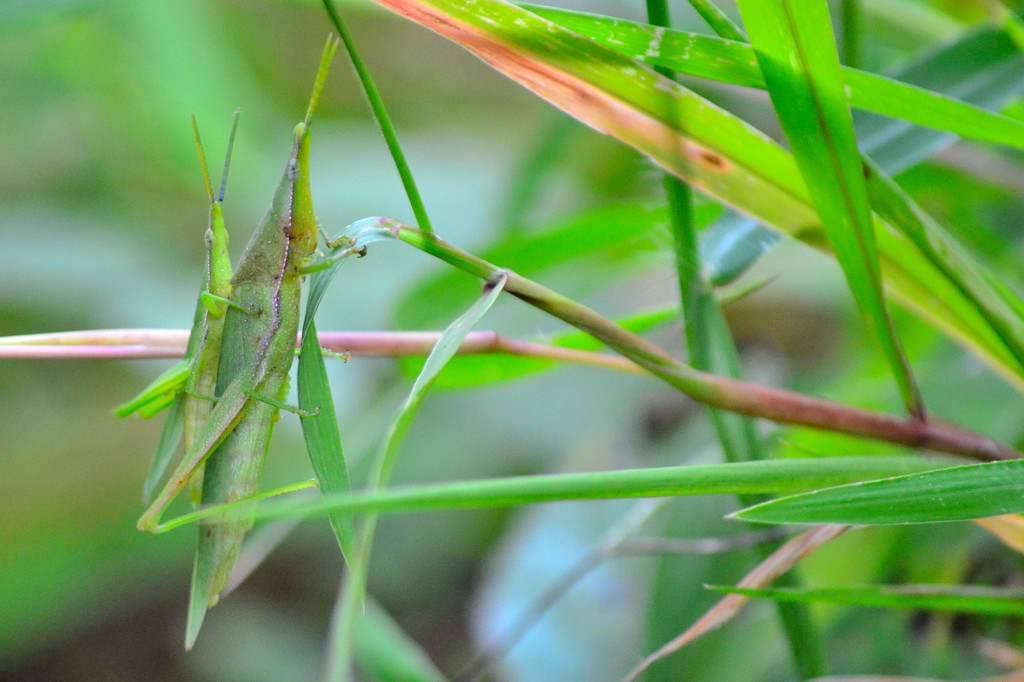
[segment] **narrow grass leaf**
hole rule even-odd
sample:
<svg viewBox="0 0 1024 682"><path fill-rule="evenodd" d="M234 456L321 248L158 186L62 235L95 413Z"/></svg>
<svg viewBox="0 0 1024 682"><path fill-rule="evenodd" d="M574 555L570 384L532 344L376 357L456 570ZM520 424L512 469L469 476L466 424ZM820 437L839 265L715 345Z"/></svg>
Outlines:
<svg viewBox="0 0 1024 682"><path fill-rule="evenodd" d="M715 222L704 234L700 242L699 250L705 279L711 286L724 286L734 281L747 272L758 259L773 248L783 238L779 232L766 229L748 218L729 211Z"/></svg>
<svg viewBox="0 0 1024 682"><path fill-rule="evenodd" d="M337 239L339 243L328 255L329 263L326 268L315 273L311 276L302 331L302 343L299 357L297 388L300 409L311 413L316 412L316 416L301 419L308 454L322 494L348 492L351 487L332 396L314 320L316 313L328 286L348 256L361 255L368 244L384 237L376 222L357 221L346 228ZM356 547L354 522L350 514L335 512L328 516L346 562L351 564Z"/></svg>
<svg viewBox="0 0 1024 682"><path fill-rule="evenodd" d="M297 386L300 409L308 411L320 411L315 417L306 417L301 420L307 451L322 493L345 492L351 489L334 407L321 348L318 341L315 323L310 319L305 325L299 361ZM355 550L356 535L352 516L341 512L335 512L329 515L330 522L346 562L350 562Z"/></svg>
<svg viewBox="0 0 1024 682"><path fill-rule="evenodd" d="M452 358L468 333L491 307L502 290L508 276L502 275L499 281L485 285L485 294L474 305L447 328L428 357L407 398L389 432L380 469L380 478L385 481L389 476L394 454L401 445L407 432L413 421L424 398L443 368Z"/></svg>
<svg viewBox="0 0 1024 682"><path fill-rule="evenodd" d="M300 409L311 413L316 412L316 416L301 419L307 451L322 493L349 492L351 487L332 396L314 320L318 308L326 289L344 261L340 257L325 270L315 273L311 278L302 330L302 340L297 373L297 390ZM352 515L336 511L328 516L346 563L351 563L356 548L356 536ZM340 254L353 245L346 239L342 245L333 251Z"/></svg>
<svg viewBox="0 0 1024 682"><path fill-rule="evenodd" d="M945 585L902 585L898 586L873 586L849 588L811 589L756 589L722 586L708 586L715 591L785 602L824 603L893 609L908 609L918 611L931 611L1001 617L1024 617L1024 590L981 586Z"/></svg>
<svg viewBox="0 0 1024 682"><path fill-rule="evenodd" d="M673 237L676 269L686 345L690 363L695 369L736 379L741 378L739 355L734 341L703 272L698 234L693 217L693 197L690 187L672 175L666 174L664 181ZM764 452L752 420L743 416L712 409L710 417L725 460L730 463L763 459ZM811 655L815 647L791 642L793 650L802 649ZM811 664L812 670L801 670L809 677L823 672L817 664ZM756 498L741 496L745 505L754 502ZM783 614L784 619L796 614ZM787 632L796 631L786 627Z"/></svg>
<svg viewBox="0 0 1024 682"><path fill-rule="evenodd" d="M1006 371L1001 372L1008 378L1024 376L1024 317L1019 300L994 278L990 271L977 264L968 253L945 229L923 210L889 177L869 159L864 159L864 170L871 202L878 214L891 225L895 226L945 275L946 279L967 297L978 302L977 310L984 318L994 339L993 346L998 348Z"/></svg>
<svg viewBox="0 0 1024 682"><path fill-rule="evenodd" d="M532 357L490 353L477 355L458 355L451 360L437 379L435 387L439 389L459 389L476 388L521 379L541 372L559 368L561 364L554 360ZM674 308L667 308L642 313L618 320L617 324L635 334L642 334L678 318L678 311ZM582 332L575 331L557 336L547 342L556 347L594 352L604 349L603 345L593 337ZM426 361L420 358L404 358L401 363L402 370L407 376L416 377Z"/></svg>
<svg viewBox="0 0 1024 682"><path fill-rule="evenodd" d="M857 148L851 115L844 95L842 78L827 6L822 0L740 0L739 7L779 119L848 284L888 362L909 413L923 418L924 406L885 304L871 209L861 161Z"/></svg>
<svg viewBox="0 0 1024 682"><path fill-rule="evenodd" d="M665 182L673 217L673 228L676 268L687 349L690 363L695 369L736 379L741 378L739 356L732 336L709 286L703 276L698 247L697 233L689 212L690 192L678 179L672 177ZM711 409L711 419L726 460L732 462L763 459L763 451L752 420L742 416Z"/></svg>
<svg viewBox="0 0 1024 682"><path fill-rule="evenodd" d="M698 235L692 220L691 191L677 178L667 175L665 183L671 216L685 337L690 363L695 369L740 380L742 375L737 347L720 308L704 275L698 244ZM787 604L777 607L780 623L788 641L798 675L803 679L818 677L828 672L819 635L807 608L798 604ZM738 414L713 409L708 412L725 461L738 462L764 459L765 452L753 420ZM779 543L773 543L754 550L766 561ZM740 494L741 503L748 506L761 498L746 494ZM784 576L788 584L799 584L794 576Z"/></svg>
<svg viewBox="0 0 1024 682"><path fill-rule="evenodd" d="M987 25L975 30L966 32L955 41L944 43L912 59L889 74L894 79L990 110L998 110L1013 101L1024 87L1024 58L1005 37ZM861 148L889 174L896 174L928 157L934 151L951 143L956 138L952 134L918 127L906 122L861 112L855 112L855 124Z"/></svg>
<svg viewBox="0 0 1024 682"><path fill-rule="evenodd" d="M683 181L666 172L664 182L675 252L675 260L686 343L690 363L695 369L736 379L741 378L739 355L734 341L710 286L704 275L698 231L694 220L692 188ZM799 676L806 679L826 674L823 649L807 609L799 605L788 605L777 609ZM709 414L718 441L726 462L737 462L763 459L764 451L753 420L739 415L712 409ZM667 0L647 0L648 20L662 28L670 26ZM705 10L702 14L719 29L735 34L740 32L725 17ZM656 71L675 80L674 71L661 65ZM766 558L772 554L772 548L767 546L757 549ZM746 505L757 499L749 496L739 496Z"/></svg>
<svg viewBox="0 0 1024 682"><path fill-rule="evenodd" d="M682 74L734 85L764 89L766 85L752 48L746 43L695 33L632 22L616 18L535 5L522 5L527 9L626 56L671 69ZM986 110L942 90L931 90L894 78L841 66L841 76L850 106L891 118L909 122L969 139L976 139L1024 149L1024 123ZM979 80L976 69L971 78Z"/></svg>
<svg viewBox="0 0 1024 682"><path fill-rule="evenodd" d="M850 484L781 498L754 506L734 514L734 518L765 523L839 523L855 525L880 525L963 521L1024 512L1024 460L1009 461L956 467L938 471L900 476L889 479Z"/></svg>
<svg viewBox="0 0 1024 682"><path fill-rule="evenodd" d="M732 494L788 494L822 489L844 484L948 468L950 463L909 456L874 457L851 457L787 459L569 474L549 474L398 487L349 493L334 493L315 500L281 498L278 491L262 494L258 499L266 501L252 509L252 499L203 509L163 523L160 530L169 530L193 523L202 518L230 519L235 513L252 514L258 521L324 515L333 510L360 513L368 512L389 514L460 509L479 509L563 501Z"/></svg>
<svg viewBox="0 0 1024 682"><path fill-rule="evenodd" d="M147 504L168 469L183 436L184 426L184 401L183 394L179 393L170 404L155 454L144 483L142 501Z"/></svg>
<svg viewBox="0 0 1024 682"><path fill-rule="evenodd" d="M739 41L746 41L746 36L742 29L736 24L711 0L689 0L689 4L697 11L708 25L722 38Z"/></svg>
<svg viewBox="0 0 1024 682"><path fill-rule="evenodd" d="M485 284L483 296L447 328L433 349L394 420L386 433L373 465L368 487L372 491L386 487L395 463L397 455L427 393L446 364L455 354L469 332L494 304L508 279L508 274L502 270L497 277ZM353 652L354 627L360 615L360 605L364 603L366 582L377 516L371 513L365 520L360 534L355 560L350 563L350 571L338 600L332 620L332 637L328 655L327 678L334 680L349 679ZM377 224L387 224L386 220Z"/></svg>

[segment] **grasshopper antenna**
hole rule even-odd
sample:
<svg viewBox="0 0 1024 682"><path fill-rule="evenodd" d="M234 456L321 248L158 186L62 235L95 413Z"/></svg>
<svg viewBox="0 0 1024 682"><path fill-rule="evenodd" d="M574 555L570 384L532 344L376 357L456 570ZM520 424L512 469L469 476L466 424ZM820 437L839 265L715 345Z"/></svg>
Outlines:
<svg viewBox="0 0 1024 682"><path fill-rule="evenodd" d="M324 86L327 75L329 65L341 41L336 35L330 34L325 45L313 90L304 121L304 129L308 130L313 114L318 104L320 96Z"/></svg>
<svg viewBox="0 0 1024 682"><path fill-rule="evenodd" d="M235 111L232 130L231 131L227 148L219 194L218 203L222 203L224 199L229 168L232 151L240 116L241 110L240 108Z"/></svg>
<svg viewBox="0 0 1024 682"><path fill-rule="evenodd" d="M213 194L207 167L205 155L199 132L196 118L194 112L191 112L191 119L195 137L196 144L209 199L212 204L214 201Z"/></svg>

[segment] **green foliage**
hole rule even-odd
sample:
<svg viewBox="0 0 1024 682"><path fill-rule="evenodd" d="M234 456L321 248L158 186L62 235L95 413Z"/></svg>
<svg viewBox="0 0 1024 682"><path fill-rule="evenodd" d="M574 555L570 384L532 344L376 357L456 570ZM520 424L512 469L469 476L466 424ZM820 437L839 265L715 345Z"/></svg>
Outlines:
<svg viewBox="0 0 1024 682"><path fill-rule="evenodd" d="M234 240L245 240L271 193L308 80L311 56L330 19L354 53L358 83L340 68L325 87L309 176L325 228L352 223L344 241L311 268L294 402L317 418L280 420L255 513L270 538L282 518L329 518L242 549L243 585L212 613L193 655L167 655L162 644L180 637L190 531L152 538L131 533L147 453L160 441L149 490L176 449L186 368L174 366L122 412L172 410L164 435L150 422L115 423L108 410L160 371L143 365L3 360L5 547L0 589L9 616L0 626L0 672L8 677L73 677L130 630L147 633L128 654L169 666L158 674L175 679L295 679L319 668L340 679L356 668L366 679L455 677L478 650L497 679L620 679L638 660L690 626L718 597L700 588L735 583L769 551L672 556L676 537L712 536L724 546L742 529L725 515L758 522L878 525L828 544L800 566L805 585L744 591L789 604L833 604L786 623L793 642L821 634L828 667L860 674L972 678L1003 672L956 638L964 632L1020 645L1019 594L999 588L1020 578L1015 554L965 520L1023 510L1018 461L971 465L919 456L922 444L982 457L1016 454L991 440L1019 445L1024 371L1024 306L1020 299L1020 107L1003 108L1024 90L1024 56L977 10L924 0L845 2L833 36L822 1L741 2L752 47L734 21L703 1L665 26L493 0L378 0L483 57L484 66L415 25L354 2L326 13L313 2L223 3L21 3L6 11L0 46L8 95L0 106L0 130L10 147L0 161L2 334L104 327L185 327L202 261L203 194L189 145L188 112L215 123L242 106L228 214ZM782 679L795 672L774 618L741 618L651 668L644 679ZM316 329L440 329L466 309L426 359L333 361L321 354ZM622 353L659 378L564 366L547 357L454 354L472 325L566 349ZM514 616L583 564L591 574L500 660L491 661ZM867 410L916 411L913 380L933 421L921 425L872 413L868 431L850 425ZM255 507L246 502L187 515L167 526L249 517ZM343 577L327 659L321 662L328 608ZM656 548L642 559L613 561L643 539ZM130 679L133 662L117 662L102 677ZM720 309L727 286L755 293ZM672 174L667 202L650 162ZM770 12L789 10L794 23L770 28ZM306 488L312 471L320 496L276 495ZM793 154L768 136L778 119ZM778 497L734 514L753 494ZM971 614L956 624L923 611ZM852 314L851 291L873 323ZM859 58L858 70L839 65L840 55ZM957 134L966 140L930 161ZM748 381L722 382L695 368ZM557 123L540 99L562 108ZM274 652L273 667L252 652Z"/></svg>

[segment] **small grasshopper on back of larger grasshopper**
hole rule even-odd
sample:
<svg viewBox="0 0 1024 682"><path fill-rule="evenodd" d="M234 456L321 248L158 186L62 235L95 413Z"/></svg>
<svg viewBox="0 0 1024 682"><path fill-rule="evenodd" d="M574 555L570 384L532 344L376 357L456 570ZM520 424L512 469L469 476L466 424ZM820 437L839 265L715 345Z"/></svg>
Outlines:
<svg viewBox="0 0 1024 682"><path fill-rule="evenodd" d="M295 354L303 267L311 261L317 246L319 228L313 209L309 177L310 124L338 41L332 36L325 47L305 118L294 130L292 149L272 204L249 243L230 281L230 297L205 296L211 305L226 305L214 395L217 401L195 433L183 459L137 524L141 530L158 531L163 509L204 466L201 501L206 506L247 499L256 492L272 430L280 409L288 391L288 374ZM243 539L251 524L251 519L201 521L186 636L186 649L193 645L208 606L216 604L231 575Z"/></svg>

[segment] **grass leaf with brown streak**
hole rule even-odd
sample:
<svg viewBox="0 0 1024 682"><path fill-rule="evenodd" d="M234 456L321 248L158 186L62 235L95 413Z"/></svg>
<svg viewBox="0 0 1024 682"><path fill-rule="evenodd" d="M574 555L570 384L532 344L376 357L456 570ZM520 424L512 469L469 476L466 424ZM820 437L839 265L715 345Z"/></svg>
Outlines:
<svg viewBox="0 0 1024 682"><path fill-rule="evenodd" d="M761 132L681 86L653 72L648 66L616 53L532 13L501 0L480 0L469 7L453 0L377 0L383 5L460 43L496 69L591 127L620 139L702 191L771 226L827 251L827 238L792 156ZM996 369L1024 390L1024 339L1007 335L1004 329L1021 328L1021 315L988 278L951 282L947 272L969 272L981 268L959 249L951 248L945 269L934 263L896 230L877 229L877 244L886 287L915 313L950 336L980 353ZM945 235L927 235L947 247L951 242ZM992 319L1000 320L1000 329L993 326Z"/></svg>

